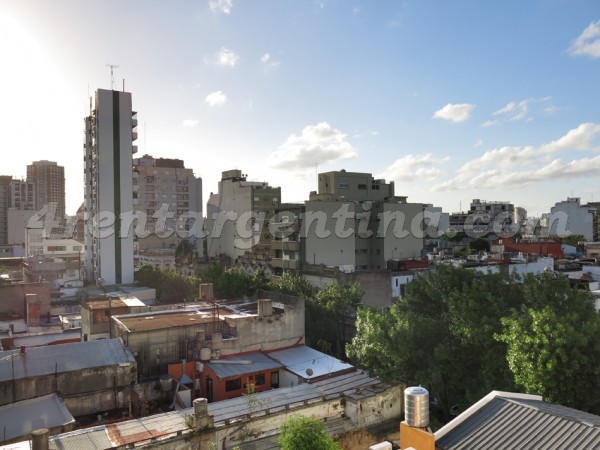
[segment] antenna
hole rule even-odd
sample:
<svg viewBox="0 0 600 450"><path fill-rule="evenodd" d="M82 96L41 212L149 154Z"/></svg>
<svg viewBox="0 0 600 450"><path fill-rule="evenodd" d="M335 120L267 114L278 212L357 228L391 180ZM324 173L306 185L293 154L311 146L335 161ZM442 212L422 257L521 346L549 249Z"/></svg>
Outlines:
<svg viewBox="0 0 600 450"><path fill-rule="evenodd" d="M114 75L114 69L120 68L119 67L118 65L110 64L106 64L105 67L109 67L110 68L111 76L111 88L113 91L115 86Z"/></svg>

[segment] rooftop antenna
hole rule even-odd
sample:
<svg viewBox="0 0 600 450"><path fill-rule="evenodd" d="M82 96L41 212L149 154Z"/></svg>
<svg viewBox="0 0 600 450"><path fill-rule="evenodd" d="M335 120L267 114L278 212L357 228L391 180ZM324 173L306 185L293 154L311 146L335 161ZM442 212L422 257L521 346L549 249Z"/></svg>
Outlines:
<svg viewBox="0 0 600 450"><path fill-rule="evenodd" d="M114 69L116 69L120 67L117 65L110 64L106 64L105 67L109 67L110 68L111 76L111 90L114 90L115 86L114 75Z"/></svg>

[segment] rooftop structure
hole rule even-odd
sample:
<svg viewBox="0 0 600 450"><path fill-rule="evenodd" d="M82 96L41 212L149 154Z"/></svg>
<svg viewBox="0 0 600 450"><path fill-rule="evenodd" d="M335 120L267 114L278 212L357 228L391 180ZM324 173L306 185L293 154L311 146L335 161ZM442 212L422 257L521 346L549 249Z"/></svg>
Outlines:
<svg viewBox="0 0 600 450"><path fill-rule="evenodd" d="M529 448L544 449L587 449L600 448L600 417L570 408L546 402L538 395L517 394L508 392L491 391L492 392L440 429L435 434L435 448L442 450L455 450L473 448L484 448L490 450L505 450Z"/></svg>

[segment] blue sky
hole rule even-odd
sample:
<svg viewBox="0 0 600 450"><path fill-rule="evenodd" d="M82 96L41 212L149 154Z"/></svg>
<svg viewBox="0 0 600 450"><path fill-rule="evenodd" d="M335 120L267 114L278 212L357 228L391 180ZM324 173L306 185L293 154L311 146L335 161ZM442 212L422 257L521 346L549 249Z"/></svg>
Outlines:
<svg viewBox="0 0 600 450"><path fill-rule="evenodd" d="M448 212L467 209L471 200L510 201L537 216L568 196L581 197L582 201L600 201L600 3L595 0L495 1L423 1L261 0L161 1L3 0L0 4L0 147L3 157L0 174L25 176L26 165L37 159L55 160L67 169L67 211L72 214L83 199L82 145L84 116L89 94L98 88L110 88L110 71L105 64L115 64L116 88L131 91L139 122L138 156L179 157L203 179L205 201L216 188L222 171L238 168L251 179L282 187L283 201L304 201L316 186L316 171L345 170L367 172L396 183L396 193L413 202L433 203Z"/></svg>

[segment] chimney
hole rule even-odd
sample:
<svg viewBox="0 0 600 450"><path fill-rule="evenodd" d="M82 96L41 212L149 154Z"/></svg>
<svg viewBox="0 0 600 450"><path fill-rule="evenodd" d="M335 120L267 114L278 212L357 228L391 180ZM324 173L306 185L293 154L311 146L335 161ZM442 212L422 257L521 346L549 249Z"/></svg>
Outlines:
<svg viewBox="0 0 600 450"><path fill-rule="evenodd" d="M268 317L272 315L273 314L272 301L269 299L261 299L259 300L258 301L258 316L259 318Z"/></svg>
<svg viewBox="0 0 600 450"><path fill-rule="evenodd" d="M49 450L49 430L45 428L35 430L31 433L32 437L32 450Z"/></svg>
<svg viewBox="0 0 600 450"><path fill-rule="evenodd" d="M20 351L21 355L25 355L26 351L26 347L25 345L21 345L20 347Z"/></svg>
<svg viewBox="0 0 600 450"><path fill-rule="evenodd" d="M208 402L206 398L198 398L193 401L193 405L194 411L192 415L193 423L193 427L196 429L214 428L214 420L213 416L208 414Z"/></svg>

